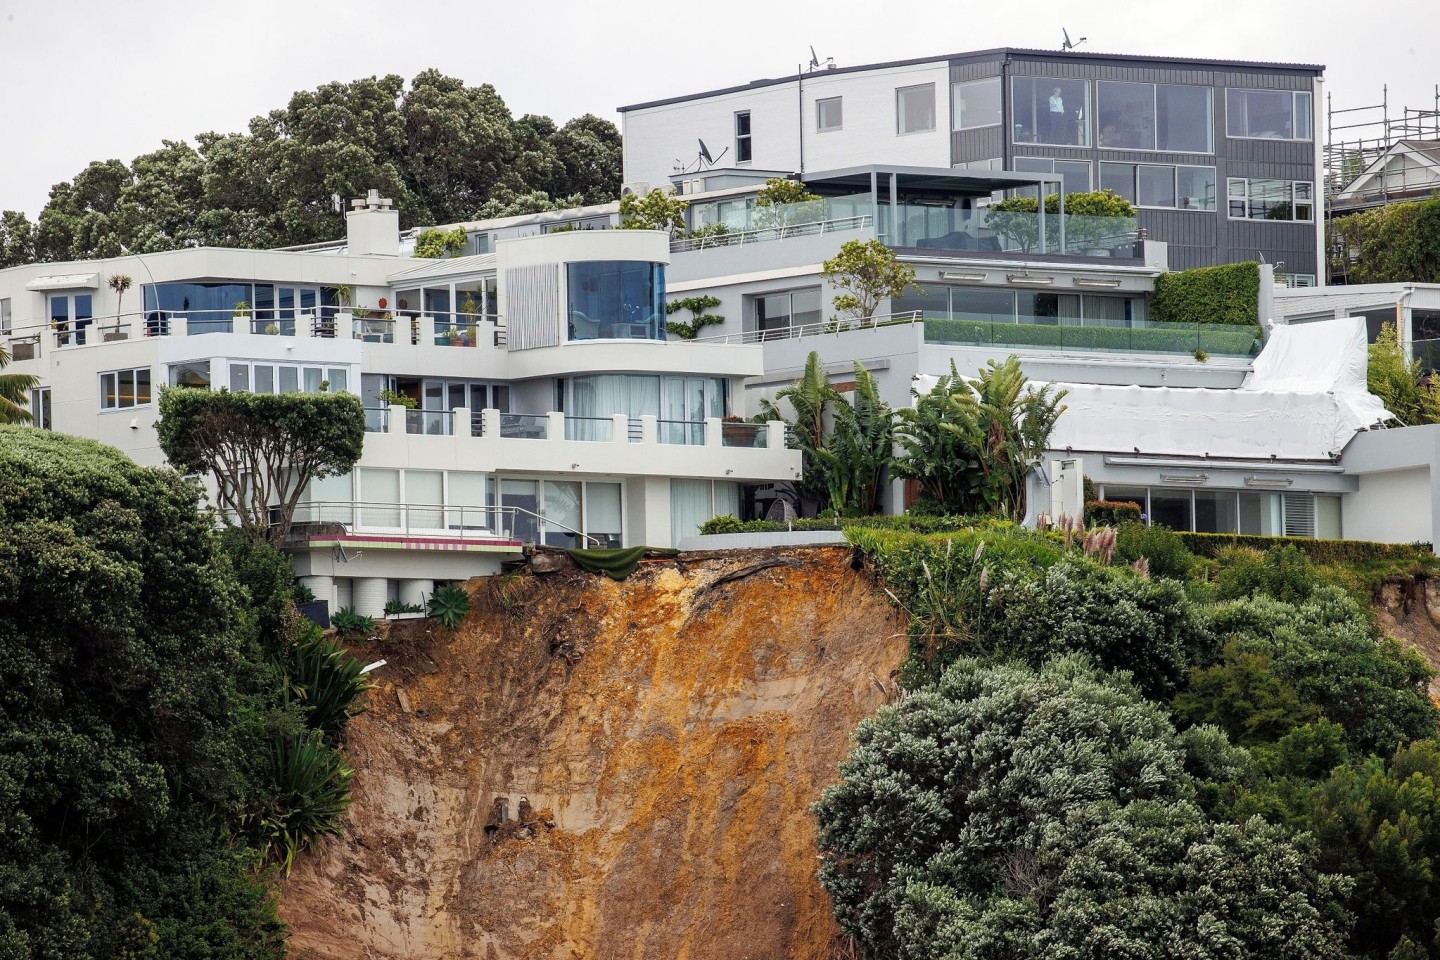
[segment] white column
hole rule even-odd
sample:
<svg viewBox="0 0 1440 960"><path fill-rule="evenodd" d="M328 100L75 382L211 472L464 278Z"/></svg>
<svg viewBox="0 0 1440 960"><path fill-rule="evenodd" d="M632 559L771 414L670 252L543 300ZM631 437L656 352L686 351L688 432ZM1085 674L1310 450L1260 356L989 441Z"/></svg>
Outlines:
<svg viewBox="0 0 1440 960"><path fill-rule="evenodd" d="M335 610L353 608L353 578L335 578Z"/></svg>
<svg viewBox="0 0 1440 960"><path fill-rule="evenodd" d="M612 423L612 441L619 443L629 443L629 416L622 414L616 414L611 417Z"/></svg>
<svg viewBox="0 0 1440 960"><path fill-rule="evenodd" d="M317 575L301 577L301 583L311 591L317 600L326 601L329 605L329 609L332 613L338 609L335 579L330 576Z"/></svg>
<svg viewBox="0 0 1440 960"><path fill-rule="evenodd" d="M357 614L378 618L383 617L388 594L388 581L384 578L354 578L353 599L353 609Z"/></svg>
<svg viewBox="0 0 1440 960"><path fill-rule="evenodd" d="M434 581L426 579L404 579L399 582L399 599L401 603L424 607L434 589Z"/></svg>

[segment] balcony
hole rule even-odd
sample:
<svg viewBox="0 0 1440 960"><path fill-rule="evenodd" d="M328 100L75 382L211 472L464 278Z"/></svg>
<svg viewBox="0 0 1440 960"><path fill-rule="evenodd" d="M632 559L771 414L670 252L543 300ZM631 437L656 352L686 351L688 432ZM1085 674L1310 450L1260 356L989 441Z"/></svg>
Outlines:
<svg viewBox="0 0 1440 960"><path fill-rule="evenodd" d="M495 315L402 316L333 312L263 311L168 311L154 310L115 316L80 318L63 322L33 321L19 326L7 343L15 359L36 359L45 340L57 350L125 340L228 334L306 339L351 339L369 343L432 345L440 347L505 347L506 337L502 319Z"/></svg>
<svg viewBox="0 0 1440 960"><path fill-rule="evenodd" d="M1065 353L1149 353L1193 355L1197 350L1216 357L1253 358L1263 344L1255 327L1212 324L1193 324L1141 321L1132 326L1094 324L1085 326L1069 322L1017 322L1013 320L963 319L934 316L917 311L891 315L880 315L865 321L824 322L780 329L751 331L708 338L709 342L749 343L843 335L849 332L886 327L919 328L926 344L980 347L1027 347Z"/></svg>
<svg viewBox="0 0 1440 960"><path fill-rule="evenodd" d="M697 477L756 482L795 479L799 469L799 454L787 448L783 425L725 422L717 418L692 421L665 420L652 416L574 417L558 412L542 414L505 413L495 409L472 411L461 407L450 411L408 410L401 406L366 409L366 463L414 462L416 458L491 463L510 471Z"/></svg>

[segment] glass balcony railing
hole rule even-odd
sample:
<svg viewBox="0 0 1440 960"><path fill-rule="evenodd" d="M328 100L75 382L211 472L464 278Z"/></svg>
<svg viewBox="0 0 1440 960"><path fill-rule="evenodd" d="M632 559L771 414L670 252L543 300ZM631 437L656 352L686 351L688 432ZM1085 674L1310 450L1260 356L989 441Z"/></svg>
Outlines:
<svg viewBox="0 0 1440 960"><path fill-rule="evenodd" d="M1057 323L1022 323L999 321L926 317L922 320L926 343L968 346L1033 347L1053 350L1193 354L1199 351L1212 356L1248 357L1257 354L1261 344L1256 328L1247 326L1148 322L1143 326L1085 326Z"/></svg>
<svg viewBox="0 0 1440 960"><path fill-rule="evenodd" d="M880 238L889 246L896 247L1001 253L1064 253L1072 255L1135 257L1138 219L1049 214L1044 217L1043 237L1040 213L959 208L943 205L904 203L895 206L893 219L890 205L881 203L878 214Z"/></svg>

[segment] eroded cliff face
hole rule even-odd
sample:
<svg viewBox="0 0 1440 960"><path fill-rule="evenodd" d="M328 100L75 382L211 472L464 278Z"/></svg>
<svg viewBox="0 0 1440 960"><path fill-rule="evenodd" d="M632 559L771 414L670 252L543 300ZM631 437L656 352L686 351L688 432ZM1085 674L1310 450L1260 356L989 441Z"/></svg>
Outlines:
<svg viewBox="0 0 1440 960"><path fill-rule="evenodd" d="M884 702L904 652L903 619L850 564L848 548L815 548L786 552L737 552L644 566L623 584L575 571L471 584L476 610L455 633L421 622L392 644L358 652L386 658L365 714L352 722L347 744L357 771L345 835L302 859L284 887L282 910L294 955L339 958L814 958L833 957L839 936L816 878L816 825L808 807L835 775L856 723Z"/></svg>

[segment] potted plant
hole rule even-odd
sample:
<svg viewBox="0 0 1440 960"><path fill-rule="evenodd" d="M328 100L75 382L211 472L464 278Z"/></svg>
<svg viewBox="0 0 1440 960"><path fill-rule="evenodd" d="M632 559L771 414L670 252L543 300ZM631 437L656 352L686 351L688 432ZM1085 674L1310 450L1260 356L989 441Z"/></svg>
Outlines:
<svg viewBox="0 0 1440 960"><path fill-rule="evenodd" d="M408 410L416 408L417 402L415 398L394 391L387 388L380 391L376 398L387 406L396 405L401 406Z"/></svg>
<svg viewBox="0 0 1440 960"><path fill-rule="evenodd" d="M722 432L722 442L723 446L740 447L753 446L758 433L754 425L738 415L731 414L722 418L721 428Z"/></svg>
<svg viewBox="0 0 1440 960"><path fill-rule="evenodd" d="M242 299L235 302L232 309L232 315L235 320L244 320L249 318L250 314L250 306L247 300Z"/></svg>
<svg viewBox="0 0 1440 960"><path fill-rule="evenodd" d="M128 332L122 329L123 303L124 293L134 284L131 276L120 274L115 274L108 277L107 284L117 295L116 322L113 330L104 333L103 339L107 341L119 340L128 338Z"/></svg>
<svg viewBox="0 0 1440 960"><path fill-rule="evenodd" d="M264 333L267 335L274 336L280 334L280 328L278 324L272 321L273 322L268 323L264 329Z"/></svg>

